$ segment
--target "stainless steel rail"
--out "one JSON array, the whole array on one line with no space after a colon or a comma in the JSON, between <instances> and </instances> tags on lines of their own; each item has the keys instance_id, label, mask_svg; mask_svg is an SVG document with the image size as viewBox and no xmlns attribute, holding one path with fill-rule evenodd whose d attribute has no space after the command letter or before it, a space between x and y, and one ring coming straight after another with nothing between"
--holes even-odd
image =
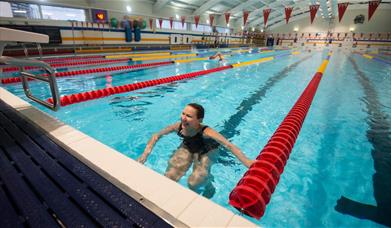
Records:
<instances>
[{"instance_id":1,"label":"stainless steel rail","mask_svg":"<svg viewBox=\"0 0 391 228\"><path fill-rule=\"evenodd\" d=\"M48 64L44 62L35 60L31 60L19 59L14 58L5 56L0 56L0 68L7 67L10 65L19 67L20 71L20 75L22 79L23 88L25 93L28 98L54 111L58 110L60 106L60 99L57 85L55 75L55 70ZM49 84L50 89L53 100L53 104L40 99L33 95L30 89L28 82L28 78L30 78L46 82ZM43 68L47 72L48 76L35 75L31 73L26 72L24 68L27 66L33 66Z\"/></svg>"}]
</instances>

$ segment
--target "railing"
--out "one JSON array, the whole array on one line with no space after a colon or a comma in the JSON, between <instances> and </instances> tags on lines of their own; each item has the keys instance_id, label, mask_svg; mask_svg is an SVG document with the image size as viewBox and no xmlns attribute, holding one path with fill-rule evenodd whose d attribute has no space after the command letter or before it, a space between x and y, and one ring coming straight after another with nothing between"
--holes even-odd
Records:
<instances>
[{"instance_id":1,"label":"railing","mask_svg":"<svg viewBox=\"0 0 391 228\"><path fill-rule=\"evenodd\" d=\"M59 100L59 94L56 81L55 74L55 70L48 64L44 62L35 60L29 60L17 59L10 57L0 56L0 68L7 67L10 65L19 67L20 71L20 75L22 79L23 87L25 93L28 98L54 111L57 111L60 105ZM31 91L28 82L29 77L30 78L46 82L49 84L50 89L53 101L52 103L42 100L34 96ZM47 76L35 75L31 73L25 72L25 67L31 66L43 68L47 72Z\"/></svg>"}]
</instances>

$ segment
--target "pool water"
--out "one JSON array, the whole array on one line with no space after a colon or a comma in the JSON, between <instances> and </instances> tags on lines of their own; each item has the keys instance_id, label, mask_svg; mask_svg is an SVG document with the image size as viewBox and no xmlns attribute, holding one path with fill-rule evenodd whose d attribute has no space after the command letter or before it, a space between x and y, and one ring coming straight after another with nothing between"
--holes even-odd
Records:
<instances>
[{"instance_id":1,"label":"pool water","mask_svg":"<svg viewBox=\"0 0 391 228\"><path fill-rule=\"evenodd\" d=\"M336 51L331 58L285 169L263 217L260 221L245 216L257 224L268 227L285 227L289 226L324 227L382 227L378 223L342 213L343 209L336 209L339 198L344 197L364 204L377 205L379 197L375 198L373 193L389 194L382 184L373 182L372 177L380 170L375 170L373 151L390 148L391 85L390 66L349 53ZM183 107L188 103L194 102L202 104L206 111L204 123L220 132L236 145L250 158L255 158L269 139L313 76L327 54L326 50L279 58L270 62L226 70L192 79L126 93L64 107L55 113L33 104L42 110L128 156L135 159L141 154L151 135L168 125L178 121ZM200 193L209 196L211 200L237 213L228 203L228 195L246 171L245 167L227 151L223 149L211 169L211 187ZM217 61L198 61L112 75L112 85L114 86L217 67ZM169 158L180 143L180 139L174 134L162 138L155 146L145 165L164 175ZM106 75L93 75L58 79L59 89L62 95L103 88L107 85ZM228 64L274 55L277 53L235 55L226 60ZM20 85L8 85L4 87L26 100ZM49 95L39 82L31 82L33 92L41 92L46 99ZM178 182L187 187L187 177L191 174L191 170ZM371 124L378 116L382 116L380 125ZM385 150L381 153L391 153Z\"/></svg>"}]
</instances>

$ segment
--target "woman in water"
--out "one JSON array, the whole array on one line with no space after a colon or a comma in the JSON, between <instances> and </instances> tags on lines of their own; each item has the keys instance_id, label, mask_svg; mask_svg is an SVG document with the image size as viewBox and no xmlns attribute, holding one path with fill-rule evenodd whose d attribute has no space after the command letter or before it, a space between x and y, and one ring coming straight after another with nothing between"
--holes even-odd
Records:
<instances>
[{"instance_id":1,"label":"woman in water","mask_svg":"<svg viewBox=\"0 0 391 228\"><path fill-rule=\"evenodd\" d=\"M177 182L187 171L193 162L193 170L188 180L188 184L191 189L196 189L202 184L203 184L208 176L211 163L210 157L213 152L221 145L230 150L246 167L250 167L254 161L249 159L242 153L240 149L230 142L223 136L213 129L201 123L204 117L204 109L200 104L190 103L183 109L181 116L181 121L168 126L159 132L154 134L149 141L142 155L137 159L140 163L144 163L151 152L155 143L159 140L161 136L174 132L184 140L182 142L169 161L165 176Z\"/></svg>"}]
</instances>

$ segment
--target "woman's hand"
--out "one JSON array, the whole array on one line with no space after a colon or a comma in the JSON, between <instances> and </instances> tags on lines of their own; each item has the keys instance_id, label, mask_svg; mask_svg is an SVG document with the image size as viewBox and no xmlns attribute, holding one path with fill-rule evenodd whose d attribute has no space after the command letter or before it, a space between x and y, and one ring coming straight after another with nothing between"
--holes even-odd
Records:
<instances>
[{"instance_id":1,"label":"woman's hand","mask_svg":"<svg viewBox=\"0 0 391 228\"><path fill-rule=\"evenodd\" d=\"M248 169L255 161L256 160L253 160L247 159L244 164Z\"/></svg>"},{"instance_id":2,"label":"woman's hand","mask_svg":"<svg viewBox=\"0 0 391 228\"><path fill-rule=\"evenodd\" d=\"M144 164L147 159L148 155L146 155L143 153L140 157L136 158L138 159L136 160L142 164Z\"/></svg>"}]
</instances>

